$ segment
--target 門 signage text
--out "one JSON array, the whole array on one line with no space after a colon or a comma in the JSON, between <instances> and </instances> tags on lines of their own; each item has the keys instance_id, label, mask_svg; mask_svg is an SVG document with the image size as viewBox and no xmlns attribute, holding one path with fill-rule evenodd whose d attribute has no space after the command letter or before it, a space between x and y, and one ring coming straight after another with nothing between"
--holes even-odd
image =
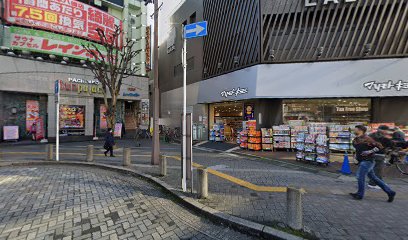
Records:
<instances>
[{"instance_id":1,"label":"\u9580 signage text","mask_svg":"<svg viewBox=\"0 0 408 240\"><path fill-rule=\"evenodd\" d=\"M350 3L358 1L356 0L305 0L305 7L314 7L321 4L324 5L335 4L339 4L343 2L344 3Z\"/></svg>"}]
</instances>

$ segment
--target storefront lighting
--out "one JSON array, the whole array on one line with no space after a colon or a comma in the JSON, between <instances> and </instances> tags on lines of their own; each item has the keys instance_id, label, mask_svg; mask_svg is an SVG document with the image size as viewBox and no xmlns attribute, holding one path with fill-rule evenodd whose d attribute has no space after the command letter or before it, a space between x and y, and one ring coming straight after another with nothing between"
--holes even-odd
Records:
<instances>
[{"instance_id":1,"label":"storefront lighting","mask_svg":"<svg viewBox=\"0 0 408 240\"><path fill-rule=\"evenodd\" d=\"M274 60L275 58L275 50L271 49L273 50L270 50L269 56L269 60Z\"/></svg>"},{"instance_id":2,"label":"storefront lighting","mask_svg":"<svg viewBox=\"0 0 408 240\"><path fill-rule=\"evenodd\" d=\"M366 56L371 52L372 48L371 44L366 44L364 47L364 56Z\"/></svg>"},{"instance_id":3,"label":"storefront lighting","mask_svg":"<svg viewBox=\"0 0 408 240\"><path fill-rule=\"evenodd\" d=\"M82 64L86 64L86 61L84 60L80 60L81 65Z\"/></svg>"},{"instance_id":4,"label":"storefront lighting","mask_svg":"<svg viewBox=\"0 0 408 240\"><path fill-rule=\"evenodd\" d=\"M61 64L67 64L67 62L65 61L61 61Z\"/></svg>"},{"instance_id":5,"label":"storefront lighting","mask_svg":"<svg viewBox=\"0 0 408 240\"><path fill-rule=\"evenodd\" d=\"M89 67L85 64L81 65L86 68L87 67Z\"/></svg>"},{"instance_id":6,"label":"storefront lighting","mask_svg":"<svg viewBox=\"0 0 408 240\"><path fill-rule=\"evenodd\" d=\"M8 50L7 55L14 56L17 54L13 53L15 52L9 51Z\"/></svg>"},{"instance_id":7,"label":"storefront lighting","mask_svg":"<svg viewBox=\"0 0 408 240\"><path fill-rule=\"evenodd\" d=\"M69 60L69 58L67 57L63 57L63 60L66 62L70 61Z\"/></svg>"},{"instance_id":8,"label":"storefront lighting","mask_svg":"<svg viewBox=\"0 0 408 240\"><path fill-rule=\"evenodd\" d=\"M11 112L12 114L16 114L17 113L17 109L18 108L15 107L11 108Z\"/></svg>"},{"instance_id":9,"label":"storefront lighting","mask_svg":"<svg viewBox=\"0 0 408 240\"><path fill-rule=\"evenodd\" d=\"M234 64L237 65L239 64L240 57L238 56L234 56Z\"/></svg>"},{"instance_id":10,"label":"storefront lighting","mask_svg":"<svg viewBox=\"0 0 408 240\"><path fill-rule=\"evenodd\" d=\"M26 56L30 55L32 53L30 51L26 50L22 50L22 54Z\"/></svg>"},{"instance_id":11,"label":"storefront lighting","mask_svg":"<svg viewBox=\"0 0 408 240\"><path fill-rule=\"evenodd\" d=\"M2 51L6 51L10 49L9 47L5 46L1 46L0 48Z\"/></svg>"},{"instance_id":12,"label":"storefront lighting","mask_svg":"<svg viewBox=\"0 0 408 240\"><path fill-rule=\"evenodd\" d=\"M50 54L49 57L51 60L55 60L56 58L56 56L52 54Z\"/></svg>"},{"instance_id":13,"label":"storefront lighting","mask_svg":"<svg viewBox=\"0 0 408 240\"><path fill-rule=\"evenodd\" d=\"M41 61L45 60L41 57L37 57L36 59L40 61Z\"/></svg>"},{"instance_id":14,"label":"storefront lighting","mask_svg":"<svg viewBox=\"0 0 408 240\"><path fill-rule=\"evenodd\" d=\"M324 48L323 47L319 47L318 49L317 56L319 58L322 56Z\"/></svg>"}]
</instances>

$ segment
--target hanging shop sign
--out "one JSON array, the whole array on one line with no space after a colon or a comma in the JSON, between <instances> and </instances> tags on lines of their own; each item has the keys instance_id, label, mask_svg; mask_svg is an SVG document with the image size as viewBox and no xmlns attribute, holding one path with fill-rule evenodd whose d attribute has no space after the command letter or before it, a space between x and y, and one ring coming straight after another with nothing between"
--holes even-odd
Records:
<instances>
[{"instance_id":1,"label":"hanging shop sign","mask_svg":"<svg viewBox=\"0 0 408 240\"><path fill-rule=\"evenodd\" d=\"M321 4L321 5L338 4L343 3L350 3L358 1L356 0L305 0L305 7L314 7Z\"/></svg>"},{"instance_id":2,"label":"hanging shop sign","mask_svg":"<svg viewBox=\"0 0 408 240\"><path fill-rule=\"evenodd\" d=\"M255 119L254 114L254 105L252 104L246 104L245 106L244 113L244 117L245 121L252 120L254 120Z\"/></svg>"},{"instance_id":3,"label":"hanging shop sign","mask_svg":"<svg viewBox=\"0 0 408 240\"><path fill-rule=\"evenodd\" d=\"M102 104L101 106L100 104L100 129L107 129L107 115L106 117L107 110L106 106Z\"/></svg>"},{"instance_id":4,"label":"hanging shop sign","mask_svg":"<svg viewBox=\"0 0 408 240\"><path fill-rule=\"evenodd\" d=\"M94 57L86 51L83 47L83 45L88 45L90 42L80 39L59 34L37 30L23 28L17 27L9 27L9 37L5 37L5 45L13 49L22 50L27 50L32 52L36 52L56 55L79 59L88 60L86 59L94 60ZM98 44L94 44L102 54L106 57L107 53L102 46Z\"/></svg>"},{"instance_id":5,"label":"hanging shop sign","mask_svg":"<svg viewBox=\"0 0 408 240\"><path fill-rule=\"evenodd\" d=\"M101 41L95 29L102 29L106 35L110 36L114 31L115 25L122 27L122 22L113 16L99 9L75 0L6 0L5 9L5 21L9 23L47 30L85 38L95 41Z\"/></svg>"},{"instance_id":6,"label":"hanging shop sign","mask_svg":"<svg viewBox=\"0 0 408 240\"><path fill-rule=\"evenodd\" d=\"M27 100L26 103L26 130L28 133L31 129L31 127L33 124L39 117L39 102L35 100Z\"/></svg>"},{"instance_id":7,"label":"hanging shop sign","mask_svg":"<svg viewBox=\"0 0 408 240\"><path fill-rule=\"evenodd\" d=\"M244 88L238 87L239 88L234 88L230 90L225 90L221 92L220 93L221 96L225 98L233 97L237 97L239 95L247 94L248 92L248 88Z\"/></svg>"},{"instance_id":8,"label":"hanging shop sign","mask_svg":"<svg viewBox=\"0 0 408 240\"><path fill-rule=\"evenodd\" d=\"M393 90L397 91L408 90L408 81L398 80L400 81L394 81L390 80L386 82L377 82L375 81L365 82L363 85L366 89L379 92L387 90Z\"/></svg>"}]
</instances>

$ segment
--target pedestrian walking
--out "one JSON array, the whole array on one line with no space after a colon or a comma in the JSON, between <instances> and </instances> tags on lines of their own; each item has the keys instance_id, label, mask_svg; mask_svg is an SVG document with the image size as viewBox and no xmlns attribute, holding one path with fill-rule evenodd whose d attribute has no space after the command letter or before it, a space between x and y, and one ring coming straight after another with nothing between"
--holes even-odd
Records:
<instances>
[{"instance_id":1,"label":"pedestrian walking","mask_svg":"<svg viewBox=\"0 0 408 240\"><path fill-rule=\"evenodd\" d=\"M356 158L359 163L359 165L356 176L358 181L358 189L357 193L349 193L353 198L357 200L361 200L364 198L365 188L365 181L367 176L375 182L383 191L387 193L388 197L388 202L393 202L396 194L389 186L375 175L374 169L375 163L374 159L377 152L384 148L382 145L374 140L366 134L367 128L361 125L357 125L354 130L354 131L356 137L353 141L353 145L356 150Z\"/></svg>"},{"instance_id":2,"label":"pedestrian walking","mask_svg":"<svg viewBox=\"0 0 408 240\"><path fill-rule=\"evenodd\" d=\"M104 148L106 151L104 153L106 157L107 155L107 153L110 152L110 157L116 157L113 154L113 148L115 144L114 139L113 132L111 128L108 128L108 130L106 134L105 139Z\"/></svg>"},{"instance_id":3,"label":"pedestrian walking","mask_svg":"<svg viewBox=\"0 0 408 240\"><path fill-rule=\"evenodd\" d=\"M32 141L36 141L36 135L37 125L35 122L31 125L30 129L30 133L32 136Z\"/></svg>"},{"instance_id":4,"label":"pedestrian walking","mask_svg":"<svg viewBox=\"0 0 408 240\"><path fill-rule=\"evenodd\" d=\"M369 135L373 140L381 144L383 148L374 154L374 159L375 163L374 172L376 176L380 179L384 178L383 177L383 171L385 164L386 157L386 153L390 150L392 150L395 146L394 142L392 140L392 135L391 130L388 126L384 125L380 125L377 130L377 131ZM375 180L370 179L368 186L369 188L380 189L380 187L373 181Z\"/></svg>"}]
</instances>

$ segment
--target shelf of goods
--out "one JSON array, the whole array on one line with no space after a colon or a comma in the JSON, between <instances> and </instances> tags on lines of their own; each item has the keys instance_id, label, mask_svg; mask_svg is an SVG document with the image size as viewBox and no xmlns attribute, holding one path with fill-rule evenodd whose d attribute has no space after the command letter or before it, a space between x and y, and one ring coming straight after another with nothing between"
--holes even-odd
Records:
<instances>
[{"instance_id":1,"label":"shelf of goods","mask_svg":"<svg viewBox=\"0 0 408 240\"><path fill-rule=\"evenodd\" d=\"M240 146L240 148L244 149L248 149L248 131L246 130L244 130L239 133L239 143L237 139L237 141Z\"/></svg>"},{"instance_id":2,"label":"shelf of goods","mask_svg":"<svg viewBox=\"0 0 408 240\"><path fill-rule=\"evenodd\" d=\"M328 139L327 135L323 134L318 134L316 140L316 154L317 154L316 158L316 162L324 164L328 164L329 163L329 159L330 153L328 145Z\"/></svg>"},{"instance_id":3,"label":"shelf of goods","mask_svg":"<svg viewBox=\"0 0 408 240\"><path fill-rule=\"evenodd\" d=\"M213 129L210 130L210 135L209 140L212 141L219 142L223 142L225 137L224 134L224 125L222 124L214 124Z\"/></svg>"},{"instance_id":4,"label":"shelf of goods","mask_svg":"<svg viewBox=\"0 0 408 240\"><path fill-rule=\"evenodd\" d=\"M262 144L261 131L251 130L249 130L248 135L248 149L251 150L258 151L262 150Z\"/></svg>"},{"instance_id":5,"label":"shelf of goods","mask_svg":"<svg viewBox=\"0 0 408 240\"><path fill-rule=\"evenodd\" d=\"M296 153L296 160L300 160L298 161L304 160L305 156L305 151L304 153L305 147L305 143L306 133L300 132L301 133L297 134L295 141L296 141L295 145Z\"/></svg>"},{"instance_id":6,"label":"shelf of goods","mask_svg":"<svg viewBox=\"0 0 408 240\"><path fill-rule=\"evenodd\" d=\"M271 129L266 128L262 128L261 130L262 136L262 150L264 150L268 151L273 150L273 130Z\"/></svg>"},{"instance_id":7,"label":"shelf of goods","mask_svg":"<svg viewBox=\"0 0 408 240\"><path fill-rule=\"evenodd\" d=\"M279 126L273 126L273 147L276 149L290 149L291 147L291 140L290 127L287 125L281 125Z\"/></svg>"},{"instance_id":8,"label":"shelf of goods","mask_svg":"<svg viewBox=\"0 0 408 240\"><path fill-rule=\"evenodd\" d=\"M348 152L353 150L352 145L352 141L353 137L349 125L334 125L329 127L329 149L333 151L346 151Z\"/></svg>"},{"instance_id":9,"label":"shelf of goods","mask_svg":"<svg viewBox=\"0 0 408 240\"><path fill-rule=\"evenodd\" d=\"M304 138L303 155L303 160L308 161L315 161L317 156L316 151L316 141L317 135L315 134L305 134Z\"/></svg>"},{"instance_id":10,"label":"shelf of goods","mask_svg":"<svg viewBox=\"0 0 408 240\"><path fill-rule=\"evenodd\" d=\"M297 142L297 138L299 134L304 133L308 133L308 127L306 126L292 126L291 129L291 147L292 149L296 149Z\"/></svg>"}]
</instances>

